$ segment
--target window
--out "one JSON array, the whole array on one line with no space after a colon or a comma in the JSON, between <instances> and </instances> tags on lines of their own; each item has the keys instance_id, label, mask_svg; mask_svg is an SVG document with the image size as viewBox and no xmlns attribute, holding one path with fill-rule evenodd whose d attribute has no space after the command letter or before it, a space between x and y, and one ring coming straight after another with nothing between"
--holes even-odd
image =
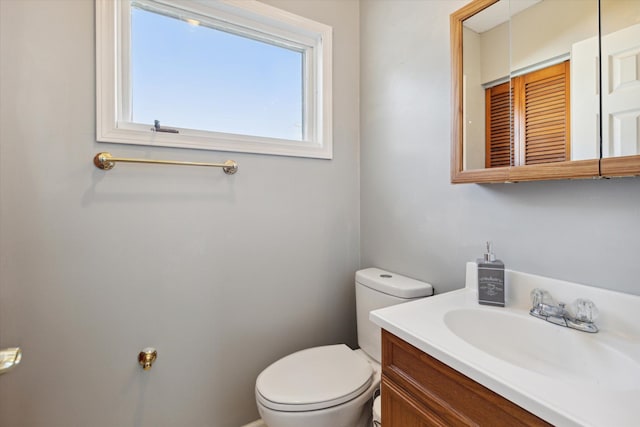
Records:
<instances>
[{"instance_id":1,"label":"window","mask_svg":"<svg viewBox=\"0 0 640 427\"><path fill-rule=\"evenodd\" d=\"M109 142L324 158L332 158L331 86L331 28L258 2L146 0L96 0L97 48L97 140Z\"/></svg>"},{"instance_id":2,"label":"window","mask_svg":"<svg viewBox=\"0 0 640 427\"><path fill-rule=\"evenodd\" d=\"M515 166L560 162L570 160L570 126L569 83L570 61L564 62L512 78L511 81L486 89L486 167Z\"/></svg>"}]
</instances>

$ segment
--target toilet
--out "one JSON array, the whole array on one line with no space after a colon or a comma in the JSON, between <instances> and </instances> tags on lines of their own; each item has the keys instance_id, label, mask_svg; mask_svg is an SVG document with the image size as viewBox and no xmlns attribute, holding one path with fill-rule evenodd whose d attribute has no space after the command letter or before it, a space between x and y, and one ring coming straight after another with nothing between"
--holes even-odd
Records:
<instances>
[{"instance_id":1,"label":"toilet","mask_svg":"<svg viewBox=\"0 0 640 427\"><path fill-rule=\"evenodd\" d=\"M357 271L355 281L358 343L361 348L354 350L343 344L323 346L302 350L284 357L267 367L257 378L255 389L257 406L262 419L268 427L372 427L372 406L373 398L380 385L381 369L381 345L380 328L369 320L369 311L433 295L433 288L430 284L375 268Z\"/></svg>"}]
</instances>

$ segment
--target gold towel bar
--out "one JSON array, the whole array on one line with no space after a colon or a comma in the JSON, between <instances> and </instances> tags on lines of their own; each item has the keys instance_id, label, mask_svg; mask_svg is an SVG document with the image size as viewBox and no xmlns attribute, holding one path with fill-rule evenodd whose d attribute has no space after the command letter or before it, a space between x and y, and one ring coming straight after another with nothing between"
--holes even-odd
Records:
<instances>
[{"instance_id":1,"label":"gold towel bar","mask_svg":"<svg viewBox=\"0 0 640 427\"><path fill-rule=\"evenodd\" d=\"M101 152L95 155L93 160L96 167L103 170L109 170L113 168L117 162L137 163L158 164L179 165L196 166L217 167L221 167L226 174L231 175L236 173L238 169L238 166L236 162L232 160L228 160L221 164L217 163L192 162L180 161L154 160L129 158L123 158L113 157L109 152Z\"/></svg>"}]
</instances>

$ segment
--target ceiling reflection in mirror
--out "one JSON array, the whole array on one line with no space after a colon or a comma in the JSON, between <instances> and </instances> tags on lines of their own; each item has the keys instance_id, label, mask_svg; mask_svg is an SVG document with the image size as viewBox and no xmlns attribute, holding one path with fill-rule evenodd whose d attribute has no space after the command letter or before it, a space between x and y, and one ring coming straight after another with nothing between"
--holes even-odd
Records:
<instances>
[{"instance_id":1,"label":"ceiling reflection in mirror","mask_svg":"<svg viewBox=\"0 0 640 427\"><path fill-rule=\"evenodd\" d=\"M473 170L506 166L517 166L599 158L598 9L597 0L501 0L463 22L463 54L463 170Z\"/></svg>"},{"instance_id":2,"label":"ceiling reflection in mirror","mask_svg":"<svg viewBox=\"0 0 640 427\"><path fill-rule=\"evenodd\" d=\"M640 0L601 0L602 95L602 157L631 156L640 154Z\"/></svg>"}]
</instances>

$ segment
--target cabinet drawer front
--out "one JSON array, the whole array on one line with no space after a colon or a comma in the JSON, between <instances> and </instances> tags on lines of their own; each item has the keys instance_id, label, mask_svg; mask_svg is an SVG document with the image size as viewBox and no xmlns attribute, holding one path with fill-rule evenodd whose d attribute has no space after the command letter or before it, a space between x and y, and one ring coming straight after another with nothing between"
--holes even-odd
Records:
<instances>
[{"instance_id":1,"label":"cabinet drawer front","mask_svg":"<svg viewBox=\"0 0 640 427\"><path fill-rule=\"evenodd\" d=\"M413 397L383 378L381 388L382 404L385 409L382 414L382 425L393 427L448 427L454 424L450 420L446 421L440 418L432 411L427 410L420 402L416 401Z\"/></svg>"},{"instance_id":2,"label":"cabinet drawer front","mask_svg":"<svg viewBox=\"0 0 640 427\"><path fill-rule=\"evenodd\" d=\"M490 390L388 332L383 330L382 340L383 344L382 361L384 378L404 389L441 418L451 420L452 425L475 425L542 426L549 426L549 424L529 412Z\"/></svg>"}]
</instances>

